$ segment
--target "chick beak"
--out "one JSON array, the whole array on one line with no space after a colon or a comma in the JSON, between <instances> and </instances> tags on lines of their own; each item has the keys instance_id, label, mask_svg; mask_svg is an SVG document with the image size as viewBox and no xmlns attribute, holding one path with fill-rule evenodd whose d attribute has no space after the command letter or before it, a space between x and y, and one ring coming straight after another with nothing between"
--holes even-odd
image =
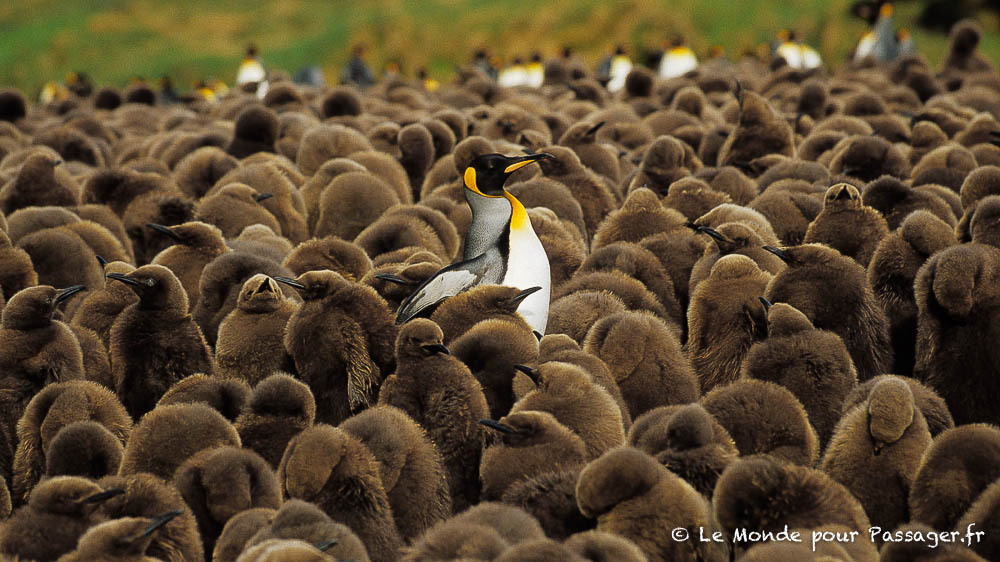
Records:
<instances>
[{"instance_id":1,"label":"chick beak","mask_svg":"<svg viewBox=\"0 0 1000 562\"><path fill-rule=\"evenodd\" d=\"M285 284L300 290L306 289L305 285L289 277L276 276L271 278L276 281Z\"/></svg>"},{"instance_id":2,"label":"chick beak","mask_svg":"<svg viewBox=\"0 0 1000 562\"><path fill-rule=\"evenodd\" d=\"M697 232L706 234L721 244L732 245L733 241L719 232L715 229L711 227L707 226L698 226L696 230Z\"/></svg>"},{"instance_id":3,"label":"chick beak","mask_svg":"<svg viewBox=\"0 0 1000 562\"><path fill-rule=\"evenodd\" d=\"M763 246L762 248L766 251L770 252L778 257L786 263L790 263L791 257L788 253L781 249L773 246Z\"/></svg>"},{"instance_id":4,"label":"chick beak","mask_svg":"<svg viewBox=\"0 0 1000 562\"><path fill-rule=\"evenodd\" d=\"M260 193L254 197L255 201L259 203L265 200L269 199L273 197L273 194L269 193Z\"/></svg>"},{"instance_id":5,"label":"chick beak","mask_svg":"<svg viewBox=\"0 0 1000 562\"><path fill-rule=\"evenodd\" d=\"M547 153L537 153L509 159L510 163L504 170L504 174L510 174L521 168L539 160L546 159L555 159L554 155Z\"/></svg>"},{"instance_id":6,"label":"chick beak","mask_svg":"<svg viewBox=\"0 0 1000 562\"><path fill-rule=\"evenodd\" d=\"M512 302L516 305L532 294L543 289L539 286L535 286L520 292L512 298Z\"/></svg>"},{"instance_id":7,"label":"chick beak","mask_svg":"<svg viewBox=\"0 0 1000 562\"><path fill-rule=\"evenodd\" d=\"M537 387L540 381L538 369L522 364L515 364L513 367L518 371L524 374L529 377Z\"/></svg>"},{"instance_id":8,"label":"chick beak","mask_svg":"<svg viewBox=\"0 0 1000 562\"><path fill-rule=\"evenodd\" d=\"M763 305L765 312L768 312L773 305L773 303L764 297L763 296L759 297L758 296L759 302Z\"/></svg>"},{"instance_id":9,"label":"chick beak","mask_svg":"<svg viewBox=\"0 0 1000 562\"><path fill-rule=\"evenodd\" d=\"M166 235L172 239L176 242L180 242L180 237L169 228L169 227L162 225L154 223L147 223L146 226L156 231Z\"/></svg>"},{"instance_id":10,"label":"chick beak","mask_svg":"<svg viewBox=\"0 0 1000 562\"><path fill-rule=\"evenodd\" d=\"M109 273L104 277L111 279L117 280L132 286L141 287L146 287L142 283L123 274L117 273Z\"/></svg>"},{"instance_id":11,"label":"chick beak","mask_svg":"<svg viewBox=\"0 0 1000 562\"><path fill-rule=\"evenodd\" d=\"M847 187L842 187L835 197L836 200L846 200L850 199L850 193Z\"/></svg>"},{"instance_id":12,"label":"chick beak","mask_svg":"<svg viewBox=\"0 0 1000 562\"><path fill-rule=\"evenodd\" d=\"M63 289L59 291L54 301L54 304L57 305L72 297L74 295L86 289L86 285L76 285Z\"/></svg>"},{"instance_id":13,"label":"chick beak","mask_svg":"<svg viewBox=\"0 0 1000 562\"><path fill-rule=\"evenodd\" d=\"M99 255L95 256L98 262L102 267L106 266L109 262L108 260Z\"/></svg>"},{"instance_id":14,"label":"chick beak","mask_svg":"<svg viewBox=\"0 0 1000 562\"><path fill-rule=\"evenodd\" d=\"M86 497L80 500L80 503L91 504L98 504L118 496L123 495L127 492L121 488L111 488L104 491Z\"/></svg>"},{"instance_id":15,"label":"chick beak","mask_svg":"<svg viewBox=\"0 0 1000 562\"><path fill-rule=\"evenodd\" d=\"M597 123L585 132L584 137L589 137L594 135L605 125L606 121L602 121Z\"/></svg>"},{"instance_id":16,"label":"chick beak","mask_svg":"<svg viewBox=\"0 0 1000 562\"><path fill-rule=\"evenodd\" d=\"M376 280L377 279L400 285L409 286L415 284L395 275L387 273L380 273L373 276Z\"/></svg>"},{"instance_id":17,"label":"chick beak","mask_svg":"<svg viewBox=\"0 0 1000 562\"><path fill-rule=\"evenodd\" d=\"M313 546L322 552L324 552L340 543L338 539L331 539L315 543Z\"/></svg>"},{"instance_id":18,"label":"chick beak","mask_svg":"<svg viewBox=\"0 0 1000 562\"><path fill-rule=\"evenodd\" d=\"M450 350L442 343L434 343L432 344L424 344L420 346L421 350L428 356L437 354L439 353L447 355L450 355Z\"/></svg>"},{"instance_id":19,"label":"chick beak","mask_svg":"<svg viewBox=\"0 0 1000 562\"><path fill-rule=\"evenodd\" d=\"M163 514L152 519L150 523L144 529L140 535L140 537L147 537L153 533L158 529L171 521L184 512L181 510L175 510Z\"/></svg>"},{"instance_id":20,"label":"chick beak","mask_svg":"<svg viewBox=\"0 0 1000 562\"><path fill-rule=\"evenodd\" d=\"M505 434L513 434L518 432L512 427L507 425L491 419L483 419L479 420L480 424Z\"/></svg>"}]
</instances>

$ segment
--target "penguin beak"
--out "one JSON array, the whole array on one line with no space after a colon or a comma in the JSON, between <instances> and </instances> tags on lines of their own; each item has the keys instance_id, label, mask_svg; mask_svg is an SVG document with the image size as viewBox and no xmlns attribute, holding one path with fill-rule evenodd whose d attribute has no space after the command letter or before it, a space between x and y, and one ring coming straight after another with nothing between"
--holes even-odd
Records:
<instances>
[{"instance_id":1,"label":"penguin beak","mask_svg":"<svg viewBox=\"0 0 1000 562\"><path fill-rule=\"evenodd\" d=\"M537 387L540 381L538 369L522 364L516 364L512 367L518 371L524 374L529 377Z\"/></svg>"},{"instance_id":2,"label":"penguin beak","mask_svg":"<svg viewBox=\"0 0 1000 562\"><path fill-rule=\"evenodd\" d=\"M479 420L480 424L490 428L501 432L507 434L513 434L518 432L514 428L507 425L491 419L483 419Z\"/></svg>"},{"instance_id":3,"label":"penguin beak","mask_svg":"<svg viewBox=\"0 0 1000 562\"><path fill-rule=\"evenodd\" d=\"M145 287L142 283L123 274L117 273L110 273L106 275L106 278L117 280L132 286L141 287Z\"/></svg>"},{"instance_id":4,"label":"penguin beak","mask_svg":"<svg viewBox=\"0 0 1000 562\"><path fill-rule=\"evenodd\" d=\"M74 295L86 289L86 285L76 285L63 289L58 293L54 301L54 304L57 305L72 297Z\"/></svg>"},{"instance_id":5,"label":"penguin beak","mask_svg":"<svg viewBox=\"0 0 1000 562\"><path fill-rule=\"evenodd\" d=\"M154 532L171 521L184 512L181 510L175 510L163 514L152 519L150 523L143 530L139 537L140 538L148 537Z\"/></svg>"},{"instance_id":6,"label":"penguin beak","mask_svg":"<svg viewBox=\"0 0 1000 562\"><path fill-rule=\"evenodd\" d=\"M532 294L543 289L539 286L535 286L520 292L511 299L514 304L519 303Z\"/></svg>"},{"instance_id":7,"label":"penguin beak","mask_svg":"<svg viewBox=\"0 0 1000 562\"><path fill-rule=\"evenodd\" d=\"M729 245L733 243L733 241L720 233L715 229L711 227L705 226L699 226L696 228L696 232L703 233L708 235L715 240L720 243Z\"/></svg>"},{"instance_id":8,"label":"penguin beak","mask_svg":"<svg viewBox=\"0 0 1000 562\"><path fill-rule=\"evenodd\" d=\"M271 277L276 281L288 285L300 290L307 289L305 285L291 278L279 276Z\"/></svg>"},{"instance_id":9,"label":"penguin beak","mask_svg":"<svg viewBox=\"0 0 1000 562\"><path fill-rule=\"evenodd\" d=\"M98 262L102 267L102 268L109 263L106 259L99 255L95 256Z\"/></svg>"},{"instance_id":10,"label":"penguin beak","mask_svg":"<svg viewBox=\"0 0 1000 562\"><path fill-rule=\"evenodd\" d=\"M388 282L401 285L408 286L414 285L414 283L401 278L396 275L385 273L374 274L373 278L383 280Z\"/></svg>"},{"instance_id":11,"label":"penguin beak","mask_svg":"<svg viewBox=\"0 0 1000 562\"><path fill-rule=\"evenodd\" d=\"M313 544L313 546L322 552L324 552L334 546L340 543L338 539L331 539Z\"/></svg>"},{"instance_id":12,"label":"penguin beak","mask_svg":"<svg viewBox=\"0 0 1000 562\"><path fill-rule=\"evenodd\" d=\"M846 200L850 199L850 193L847 187L842 187L835 197L836 200Z\"/></svg>"},{"instance_id":13,"label":"penguin beak","mask_svg":"<svg viewBox=\"0 0 1000 562\"><path fill-rule=\"evenodd\" d=\"M510 174L521 168L539 160L546 159L555 159L554 155L547 153L537 153L509 159L510 163L504 170L504 174Z\"/></svg>"},{"instance_id":14,"label":"penguin beak","mask_svg":"<svg viewBox=\"0 0 1000 562\"><path fill-rule=\"evenodd\" d=\"M584 135L586 137L592 136L605 125L606 121L599 122L589 129L588 129Z\"/></svg>"},{"instance_id":15,"label":"penguin beak","mask_svg":"<svg viewBox=\"0 0 1000 562\"><path fill-rule=\"evenodd\" d=\"M996 146L1000 146L1000 131L989 131L989 135L991 139L989 142Z\"/></svg>"},{"instance_id":16,"label":"penguin beak","mask_svg":"<svg viewBox=\"0 0 1000 562\"><path fill-rule=\"evenodd\" d=\"M700 225L690 221L689 221L684 224L684 226L692 230L696 233L700 232Z\"/></svg>"},{"instance_id":17,"label":"penguin beak","mask_svg":"<svg viewBox=\"0 0 1000 562\"><path fill-rule=\"evenodd\" d=\"M260 193L254 197L255 201L259 203L265 200L269 199L273 197L273 194L269 193Z\"/></svg>"},{"instance_id":18,"label":"penguin beak","mask_svg":"<svg viewBox=\"0 0 1000 562\"><path fill-rule=\"evenodd\" d=\"M762 296L758 297L759 301L762 305L764 308L765 312L768 312L773 305L773 303L764 297Z\"/></svg>"},{"instance_id":19,"label":"penguin beak","mask_svg":"<svg viewBox=\"0 0 1000 562\"><path fill-rule=\"evenodd\" d=\"M91 495L79 500L80 503L91 504L97 504L118 496L123 495L127 492L121 488L111 488L102 492Z\"/></svg>"},{"instance_id":20,"label":"penguin beak","mask_svg":"<svg viewBox=\"0 0 1000 562\"><path fill-rule=\"evenodd\" d=\"M436 343L432 344L425 344L420 346L421 350L428 355L432 355L440 353L447 355L451 354L449 349L445 345L441 343Z\"/></svg>"},{"instance_id":21,"label":"penguin beak","mask_svg":"<svg viewBox=\"0 0 1000 562\"><path fill-rule=\"evenodd\" d=\"M163 225L152 223L147 223L146 226L156 231L166 235L172 239L176 242L180 242L180 237L175 233L168 227Z\"/></svg>"},{"instance_id":22,"label":"penguin beak","mask_svg":"<svg viewBox=\"0 0 1000 562\"><path fill-rule=\"evenodd\" d=\"M786 263L790 263L791 257L788 253L781 249L773 246L763 246L763 249L775 255L779 258Z\"/></svg>"}]
</instances>

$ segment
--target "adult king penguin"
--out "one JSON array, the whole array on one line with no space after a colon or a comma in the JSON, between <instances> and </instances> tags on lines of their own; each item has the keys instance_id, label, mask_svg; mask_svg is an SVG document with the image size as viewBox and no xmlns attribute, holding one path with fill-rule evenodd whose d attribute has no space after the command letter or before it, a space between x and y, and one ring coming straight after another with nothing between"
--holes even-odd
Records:
<instances>
[{"instance_id":1,"label":"adult king penguin","mask_svg":"<svg viewBox=\"0 0 1000 562\"><path fill-rule=\"evenodd\" d=\"M463 260L439 271L422 283L401 305L397 314L397 324L402 324L445 299L478 285L491 284L510 286L524 290L536 287L542 287L525 298L517 310L537 334L545 334L550 297L550 269L547 255L532 227L524 206L504 188L504 183L514 171L541 159L554 157L546 152L510 158L499 154L486 154L475 157L464 173L465 195L474 216L466 236Z\"/></svg>"}]
</instances>

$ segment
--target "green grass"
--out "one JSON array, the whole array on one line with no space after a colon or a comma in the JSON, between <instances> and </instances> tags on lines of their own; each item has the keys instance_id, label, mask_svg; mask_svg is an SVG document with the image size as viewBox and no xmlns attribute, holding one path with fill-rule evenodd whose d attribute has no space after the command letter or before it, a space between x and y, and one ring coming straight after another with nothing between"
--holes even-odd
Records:
<instances>
[{"instance_id":1,"label":"green grass","mask_svg":"<svg viewBox=\"0 0 1000 562\"><path fill-rule=\"evenodd\" d=\"M352 44L362 40L373 46L370 60L377 69L390 59L399 60L408 74L423 65L444 79L477 48L486 45L503 57L538 50L550 55L564 45L572 45L585 60L594 63L617 42L629 43L637 52L653 47L674 31L684 34L697 52L705 53L711 45L721 44L731 56L773 39L777 27L795 28L834 65L842 61L866 28L861 21L848 17L849 0L675 0L665 1L617 0L265 0L253 3L229 0L16 0L0 7L0 85L17 87L34 96L48 79L61 79L68 71L83 70L97 82L124 85L130 77L172 75L181 90L196 79L212 75L231 83L244 48L251 41L258 43L266 64L292 72L308 64L321 64L329 80L335 80ZM912 30L918 47L936 66L947 49L947 37L914 29L919 3L909 2L898 5L896 23ZM1000 60L1000 35L986 32L982 48L992 60ZM998 28L996 19L982 21L987 30Z\"/></svg>"}]
</instances>

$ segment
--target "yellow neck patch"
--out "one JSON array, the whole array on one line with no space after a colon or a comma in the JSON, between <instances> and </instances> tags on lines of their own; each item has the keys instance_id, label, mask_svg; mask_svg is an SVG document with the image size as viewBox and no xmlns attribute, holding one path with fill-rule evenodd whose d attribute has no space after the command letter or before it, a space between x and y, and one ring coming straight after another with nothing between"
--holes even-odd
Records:
<instances>
[{"instance_id":1,"label":"yellow neck patch","mask_svg":"<svg viewBox=\"0 0 1000 562\"><path fill-rule=\"evenodd\" d=\"M485 197L498 198L503 196L495 195L487 195L480 190L476 182L476 171L472 166L466 168L464 175L464 182L466 188L481 196Z\"/></svg>"},{"instance_id":2,"label":"yellow neck patch","mask_svg":"<svg viewBox=\"0 0 1000 562\"><path fill-rule=\"evenodd\" d=\"M526 226L530 228L530 223L524 207L517 198L505 190L504 193L504 197L511 203L512 211L510 222L510 227L512 231L521 229L526 227Z\"/></svg>"}]
</instances>

